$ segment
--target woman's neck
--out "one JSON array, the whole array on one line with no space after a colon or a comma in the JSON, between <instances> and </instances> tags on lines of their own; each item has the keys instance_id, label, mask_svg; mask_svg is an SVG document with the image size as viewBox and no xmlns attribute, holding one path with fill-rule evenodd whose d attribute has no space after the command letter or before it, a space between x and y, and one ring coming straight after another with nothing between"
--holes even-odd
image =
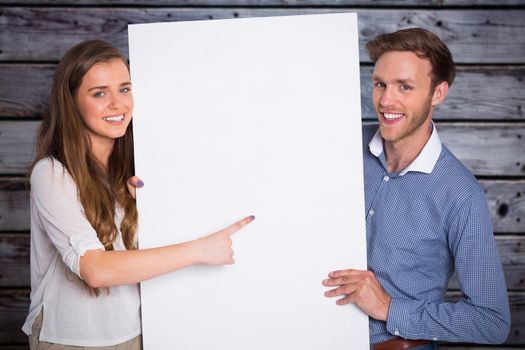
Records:
<instances>
[{"instance_id":1,"label":"woman's neck","mask_svg":"<svg viewBox=\"0 0 525 350\"><path fill-rule=\"evenodd\" d=\"M107 170L108 166L109 158L113 149L114 145L114 140L107 140L107 142L92 142L96 140L92 140L91 145L91 153L100 164Z\"/></svg>"}]
</instances>

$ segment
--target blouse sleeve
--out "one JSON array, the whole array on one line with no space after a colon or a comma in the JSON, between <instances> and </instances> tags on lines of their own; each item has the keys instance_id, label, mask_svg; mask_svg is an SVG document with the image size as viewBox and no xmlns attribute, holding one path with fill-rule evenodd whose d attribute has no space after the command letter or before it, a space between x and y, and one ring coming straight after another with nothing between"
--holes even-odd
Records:
<instances>
[{"instance_id":1,"label":"blouse sleeve","mask_svg":"<svg viewBox=\"0 0 525 350\"><path fill-rule=\"evenodd\" d=\"M80 277L80 257L84 255L87 250L105 249L98 238L95 230L85 216L83 208L78 198L77 188L72 178L62 164L56 160L47 158L38 162L33 169L30 181L31 185L31 191L30 200L33 207L33 213L37 213L39 223L59 253L65 265Z\"/></svg>"}]
</instances>

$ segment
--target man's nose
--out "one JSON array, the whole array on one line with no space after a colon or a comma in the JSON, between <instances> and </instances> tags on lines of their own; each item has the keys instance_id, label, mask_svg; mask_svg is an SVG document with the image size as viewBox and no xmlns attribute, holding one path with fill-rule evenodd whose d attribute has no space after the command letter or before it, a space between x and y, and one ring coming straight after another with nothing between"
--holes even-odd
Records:
<instances>
[{"instance_id":1,"label":"man's nose","mask_svg":"<svg viewBox=\"0 0 525 350\"><path fill-rule=\"evenodd\" d=\"M382 91L381 96L379 101L381 106L390 106L394 104L395 98L395 94L390 87L387 87Z\"/></svg>"}]
</instances>

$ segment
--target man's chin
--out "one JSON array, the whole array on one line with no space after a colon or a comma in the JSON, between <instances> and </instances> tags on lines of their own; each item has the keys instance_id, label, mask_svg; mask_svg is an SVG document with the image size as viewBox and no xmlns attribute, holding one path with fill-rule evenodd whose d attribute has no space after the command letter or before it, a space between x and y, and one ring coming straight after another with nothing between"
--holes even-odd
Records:
<instances>
[{"instance_id":1,"label":"man's chin","mask_svg":"<svg viewBox=\"0 0 525 350\"><path fill-rule=\"evenodd\" d=\"M380 134L383 139L387 141L389 141L396 138L396 133L391 126L385 125L381 123L379 128Z\"/></svg>"}]
</instances>

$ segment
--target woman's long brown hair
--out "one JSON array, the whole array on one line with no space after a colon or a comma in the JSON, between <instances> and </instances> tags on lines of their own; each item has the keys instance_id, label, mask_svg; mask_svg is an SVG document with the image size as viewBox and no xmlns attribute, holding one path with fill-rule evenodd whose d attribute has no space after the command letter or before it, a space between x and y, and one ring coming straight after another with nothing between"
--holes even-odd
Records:
<instances>
[{"instance_id":1,"label":"woman's long brown hair","mask_svg":"<svg viewBox=\"0 0 525 350\"><path fill-rule=\"evenodd\" d=\"M91 67L97 63L120 59L129 67L126 59L119 50L100 40L83 41L69 50L59 63L54 76L49 107L37 134L36 145L36 156L33 164L46 157L51 157L61 162L70 174L77 186L79 199L83 207L85 216L94 228L100 241L107 250L114 250L113 245L118 236L118 229L115 223L116 206L123 208L125 213L120 228L124 245L127 250L136 249L135 237L138 216L135 201L129 193L126 184L128 178L133 176L134 168L132 124L129 125L124 136L116 139L106 170L92 155L89 137L75 102L75 97L84 76ZM98 297L99 289L90 288Z\"/></svg>"}]
</instances>

